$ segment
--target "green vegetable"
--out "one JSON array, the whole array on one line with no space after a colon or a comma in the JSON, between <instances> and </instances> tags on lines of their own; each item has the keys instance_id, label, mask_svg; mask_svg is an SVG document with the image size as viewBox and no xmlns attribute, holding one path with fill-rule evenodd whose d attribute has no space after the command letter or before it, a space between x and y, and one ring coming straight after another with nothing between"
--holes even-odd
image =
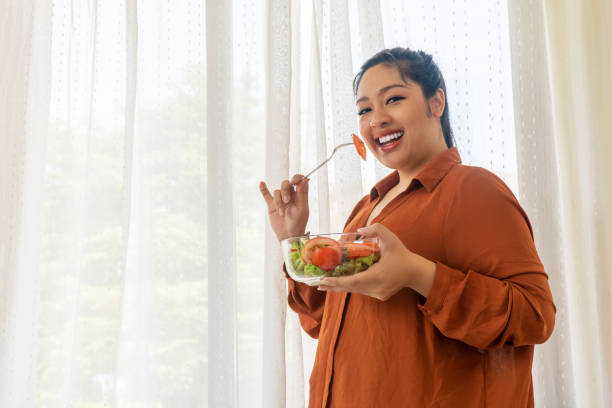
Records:
<instances>
[{"instance_id":1,"label":"green vegetable","mask_svg":"<svg viewBox=\"0 0 612 408\"><path fill-rule=\"evenodd\" d=\"M355 261L359 263L365 264L367 267L372 266L372 264L378 260L379 256L380 255L376 253L372 253L372 254L366 257L364 257L356 258Z\"/></svg>"},{"instance_id":2,"label":"green vegetable","mask_svg":"<svg viewBox=\"0 0 612 408\"><path fill-rule=\"evenodd\" d=\"M355 263L353 260L349 260L344 262L337 266L336 267L332 273L332 276L340 276L351 275L355 273Z\"/></svg>"},{"instance_id":3,"label":"green vegetable","mask_svg":"<svg viewBox=\"0 0 612 408\"><path fill-rule=\"evenodd\" d=\"M303 273L305 264L301 258L300 252L302 245L301 241L298 240L293 243L291 248L292 252L291 251L290 255L294 269L297 273Z\"/></svg>"},{"instance_id":4,"label":"green vegetable","mask_svg":"<svg viewBox=\"0 0 612 408\"><path fill-rule=\"evenodd\" d=\"M305 265L302 259L298 255L297 259L294 259L293 262L294 270L298 273L303 273Z\"/></svg>"},{"instance_id":5,"label":"green vegetable","mask_svg":"<svg viewBox=\"0 0 612 408\"><path fill-rule=\"evenodd\" d=\"M302 240L298 240L292 243L291 250L295 250L299 253L301 250L303 245L301 241Z\"/></svg>"},{"instance_id":6,"label":"green vegetable","mask_svg":"<svg viewBox=\"0 0 612 408\"><path fill-rule=\"evenodd\" d=\"M320 276L325 275L326 272L322 269L312 264L306 264L304 267L304 273L311 276Z\"/></svg>"}]
</instances>

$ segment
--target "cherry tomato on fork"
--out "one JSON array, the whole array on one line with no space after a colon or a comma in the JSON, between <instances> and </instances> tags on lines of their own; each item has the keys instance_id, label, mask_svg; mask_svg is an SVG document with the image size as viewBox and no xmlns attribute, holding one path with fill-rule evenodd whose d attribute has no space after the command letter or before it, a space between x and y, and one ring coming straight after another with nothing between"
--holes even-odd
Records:
<instances>
[{"instance_id":1,"label":"cherry tomato on fork","mask_svg":"<svg viewBox=\"0 0 612 408\"><path fill-rule=\"evenodd\" d=\"M366 148L364 143L357 135L353 134L352 135L352 139L356 149L360 157L364 160L366 160Z\"/></svg>"}]
</instances>

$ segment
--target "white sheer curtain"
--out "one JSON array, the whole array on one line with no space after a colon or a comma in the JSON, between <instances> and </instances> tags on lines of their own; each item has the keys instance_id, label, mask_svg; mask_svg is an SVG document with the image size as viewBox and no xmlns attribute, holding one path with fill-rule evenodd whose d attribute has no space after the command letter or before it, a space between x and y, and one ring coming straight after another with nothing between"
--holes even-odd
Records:
<instances>
[{"instance_id":1,"label":"white sheer curtain","mask_svg":"<svg viewBox=\"0 0 612 408\"><path fill-rule=\"evenodd\" d=\"M41 248L41 203L45 149L45 136L48 118L49 91L48 84L51 74L49 70L50 23L51 7L47 4L34 5L30 2L13 2L9 8L3 4L0 10L0 406L7 407L33 404L36 400L36 365L39 306L39 286L40 280L38 259Z\"/></svg>"},{"instance_id":2,"label":"white sheer curtain","mask_svg":"<svg viewBox=\"0 0 612 408\"><path fill-rule=\"evenodd\" d=\"M110 2L68 0L10 2L0 9L0 131L0 262L2 281L0 296L0 406L305 407L315 342L302 333L294 313L287 310L285 281L280 271L280 250L270 231L256 184L263 179L273 186L295 172L309 171L357 128L350 81L363 60L383 47L407 46L433 52L447 79L451 119L463 160L495 171L518 193L507 5L503 0L404 1L252 0L175 2L168 0ZM342 152L312 180L310 231L339 231L355 202L388 170L370 160L362 165L352 151Z\"/></svg>"},{"instance_id":3,"label":"white sheer curtain","mask_svg":"<svg viewBox=\"0 0 612 408\"><path fill-rule=\"evenodd\" d=\"M608 1L538 1L523 0L510 3L510 21L512 44L512 60L521 200L531 217L540 254L549 272L551 286L558 310L555 331L551 339L537 350L534 363L536 406L549 407L612 407L612 353L609 346L612 333L612 219L609 208L612 204L611 165L609 159L612 153L612 105L608 102L612 89L612 32L609 27L612 16L612 4Z\"/></svg>"},{"instance_id":4,"label":"white sheer curtain","mask_svg":"<svg viewBox=\"0 0 612 408\"><path fill-rule=\"evenodd\" d=\"M263 9L257 2L237 1L235 6L217 2L130 1L112 2L58 0L51 2L4 2L0 9L1 57L1 160L1 332L0 407L43 406L237 406L261 400L263 257L264 222L256 185L263 172L264 136Z\"/></svg>"}]
</instances>

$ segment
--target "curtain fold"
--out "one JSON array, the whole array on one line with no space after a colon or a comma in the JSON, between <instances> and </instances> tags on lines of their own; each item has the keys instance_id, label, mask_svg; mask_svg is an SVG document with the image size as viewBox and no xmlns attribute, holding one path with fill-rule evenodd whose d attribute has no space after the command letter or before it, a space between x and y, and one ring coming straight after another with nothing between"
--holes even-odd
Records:
<instances>
[{"instance_id":1,"label":"curtain fold","mask_svg":"<svg viewBox=\"0 0 612 408\"><path fill-rule=\"evenodd\" d=\"M534 384L536 395L536 406L550 407L581 406L603 407L612 405L610 380L612 356L605 344L611 329L610 318L612 286L609 275L612 265L611 242L612 220L609 214L612 190L606 176L611 173L610 162L612 126L612 107L606 101L612 89L612 43L607 22L612 18L612 8L607 1L525 1L509 2L512 45L512 60L521 200L531 218L539 251L550 276L550 281L557 308L556 328L552 338L545 345L537 347L534 366Z\"/></svg>"},{"instance_id":2,"label":"curtain fold","mask_svg":"<svg viewBox=\"0 0 612 408\"><path fill-rule=\"evenodd\" d=\"M208 252L215 255L208 260L208 340L209 372L214 374L209 376L209 406L236 407L238 402L237 383L236 340L236 260L234 228L235 223L233 204L233 173L231 160L227 160L232 154L232 99L220 103L207 103L207 110L207 139L208 165L207 193L208 203ZM233 19L231 2L206 1L206 68L207 92L206 97L208 101L221 101L227 93L227 86L233 82L232 72Z\"/></svg>"},{"instance_id":3,"label":"curtain fold","mask_svg":"<svg viewBox=\"0 0 612 408\"><path fill-rule=\"evenodd\" d=\"M128 251L130 240L132 205L131 195L132 191L134 168L134 149L136 106L138 78L138 9L137 0L126 2L125 16L126 20L126 64L125 68L126 74L126 92L125 97L126 101L124 110L125 136L124 167L129 175L126 179L123 188L122 251L122 256L119 268L123 272L119 287L119 313L126 314L130 312L129 298L125 289L132 289L133 283L126 285L126 273L128 261ZM124 363L130 350L124 346L124 340L128 329L127 325L123 325L117 332L117 340L118 348L114 363L116 372L126 372L130 366ZM121 396L119 381L112 381L112 390L109 390L112 396L112 407L118 406Z\"/></svg>"},{"instance_id":4,"label":"curtain fold","mask_svg":"<svg viewBox=\"0 0 612 408\"><path fill-rule=\"evenodd\" d=\"M51 5L44 2L22 1L0 9L0 111L0 368L0 406L15 406L34 407L36 402L36 377L38 341L40 288L39 265L41 245L43 186L49 104L49 94L51 47Z\"/></svg>"},{"instance_id":5,"label":"curtain fold","mask_svg":"<svg viewBox=\"0 0 612 408\"><path fill-rule=\"evenodd\" d=\"M288 177L290 151L289 142L290 138L291 76L291 2L279 0L267 0L265 19L267 48L264 61L265 73L265 121L266 125L265 154L265 180L272 186L279 186L281 181ZM285 331L286 317L286 286L285 277L279 272L278 265L282 265L282 257L275 237L268 224L266 224L264 277L263 354L265 361L262 367L263 407L284 407L286 403Z\"/></svg>"},{"instance_id":6,"label":"curtain fold","mask_svg":"<svg viewBox=\"0 0 612 408\"><path fill-rule=\"evenodd\" d=\"M556 355L554 344L568 334L568 324L566 294L567 287L563 279L559 279L567 269L565 265L561 240L561 204L556 198L561 180L557 177L556 146L552 113L547 51L544 24L544 10L540 1L516 2L513 7L509 7L509 15L512 50L513 89L514 93L517 154L521 203L530 216L539 253L549 275L549 281L557 308L554 336L545 344L537 347L534 359L534 387L537 406L575 406L573 382L570 375L558 376L558 372L572 372L572 361L563 355ZM546 244L552 239L555 244Z\"/></svg>"}]
</instances>

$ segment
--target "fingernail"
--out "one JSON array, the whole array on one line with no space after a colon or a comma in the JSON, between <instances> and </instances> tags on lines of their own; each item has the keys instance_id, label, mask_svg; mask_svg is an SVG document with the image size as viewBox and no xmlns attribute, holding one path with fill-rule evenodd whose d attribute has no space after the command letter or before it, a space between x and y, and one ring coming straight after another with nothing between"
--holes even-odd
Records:
<instances>
[{"instance_id":1,"label":"fingernail","mask_svg":"<svg viewBox=\"0 0 612 408\"><path fill-rule=\"evenodd\" d=\"M326 289L319 286L317 288L318 291L328 291Z\"/></svg>"},{"instance_id":2,"label":"fingernail","mask_svg":"<svg viewBox=\"0 0 612 408\"><path fill-rule=\"evenodd\" d=\"M285 203L289 203L290 200L288 196L287 195L283 195L283 200Z\"/></svg>"}]
</instances>

